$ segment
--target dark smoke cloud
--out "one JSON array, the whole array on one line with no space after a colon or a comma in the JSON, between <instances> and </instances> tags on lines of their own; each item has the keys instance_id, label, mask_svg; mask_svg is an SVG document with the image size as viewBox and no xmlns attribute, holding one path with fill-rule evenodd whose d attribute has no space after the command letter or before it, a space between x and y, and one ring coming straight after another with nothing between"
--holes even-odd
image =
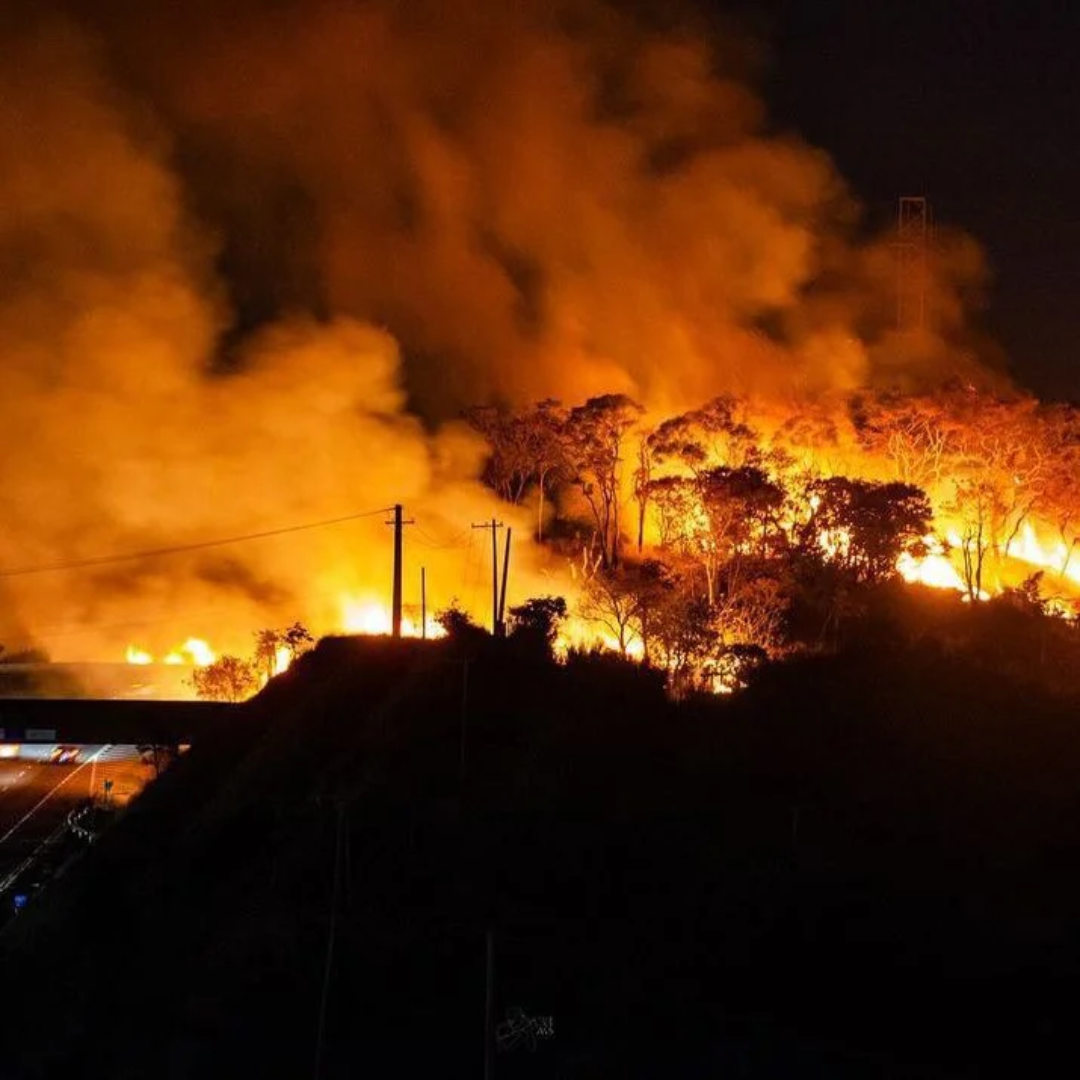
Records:
<instances>
[{"instance_id":1,"label":"dark smoke cloud","mask_svg":"<svg viewBox=\"0 0 1080 1080\"><path fill-rule=\"evenodd\" d=\"M892 362L892 248L852 240L857 210L827 157L793 137L770 132L761 102L745 81L747 50L689 24L651 19L603 3L534 1L509 5L461 1L181 4L161 15L125 3L95 8L91 24L108 44L115 71L169 123L188 201L215 230L239 329L297 308L323 316L344 313L388 327L405 349L410 395L427 416L446 415L479 398L630 389L646 397L692 399L721 388L760 390L849 385L873 376L876 349ZM938 321L916 357L940 367L964 322L954 311L959 286L982 274L978 255L950 246L935 287Z\"/></svg>"},{"instance_id":2,"label":"dark smoke cloud","mask_svg":"<svg viewBox=\"0 0 1080 1080\"><path fill-rule=\"evenodd\" d=\"M892 253L887 240L858 239L858 209L825 154L773 130L746 76L746 49L683 24L644 18L599 2L472 3L460 0L186 3L167 6L73 2L10 7L0 30L0 372L6 452L0 496L0 565L12 566L173 542L413 499L448 523L481 508L474 444L453 427L431 437L431 427L474 401L630 391L656 408L693 403L721 390L791 394L945 371L964 335L964 293L983 273L978 249L958 237L934 269L935 321L916 346L891 336ZM241 572L141 568L134 591L101 579L8 579L8 625L58 611L79 626L133 612L212 608L232 588L235 626L251 625L275 587L299 604L338 585L356 544L324 536L303 561L271 545L248 556Z\"/></svg>"}]
</instances>

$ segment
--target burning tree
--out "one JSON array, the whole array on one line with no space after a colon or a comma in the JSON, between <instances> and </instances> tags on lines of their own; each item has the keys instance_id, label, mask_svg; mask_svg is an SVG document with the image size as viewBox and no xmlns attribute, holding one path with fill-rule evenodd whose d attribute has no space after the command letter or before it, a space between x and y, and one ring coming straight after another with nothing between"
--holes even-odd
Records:
<instances>
[{"instance_id":1,"label":"burning tree","mask_svg":"<svg viewBox=\"0 0 1080 1080\"><path fill-rule=\"evenodd\" d=\"M641 645L641 658L646 662L653 660L658 631L666 605L675 601L682 588L682 580L669 566L656 558L638 562L625 561L615 570L597 572L585 585L578 610L586 620L599 626L610 635L622 655L627 656L636 642Z\"/></svg>"},{"instance_id":2,"label":"burning tree","mask_svg":"<svg viewBox=\"0 0 1080 1080\"><path fill-rule=\"evenodd\" d=\"M746 422L744 405L732 397L726 396L714 399L701 408L669 419L660 424L648 438L652 455L659 462L675 462L694 473L719 466L734 468L760 463L762 450L760 435Z\"/></svg>"},{"instance_id":3,"label":"burning tree","mask_svg":"<svg viewBox=\"0 0 1080 1080\"><path fill-rule=\"evenodd\" d=\"M1044 421L1047 466L1041 489L1038 509L1043 517L1052 522L1056 529L1060 546L1060 560L1055 569L1063 575L1067 572L1073 551L1080 540L1080 486L1076 483L1080 472L1080 415L1074 407L1059 405L1048 411Z\"/></svg>"},{"instance_id":4,"label":"burning tree","mask_svg":"<svg viewBox=\"0 0 1080 1080\"><path fill-rule=\"evenodd\" d=\"M756 646L767 655L781 650L784 639L784 621L788 606L785 584L763 565L754 573L744 573L741 568L729 575L716 606L715 621L725 650Z\"/></svg>"},{"instance_id":5,"label":"burning tree","mask_svg":"<svg viewBox=\"0 0 1080 1080\"><path fill-rule=\"evenodd\" d=\"M947 479L963 451L963 424L945 399L888 393L855 395L848 404L860 446L872 456L878 456L890 464L897 480L927 490Z\"/></svg>"},{"instance_id":6,"label":"burning tree","mask_svg":"<svg viewBox=\"0 0 1080 1080\"><path fill-rule=\"evenodd\" d=\"M871 393L754 409L744 400L722 397L640 429L641 407L621 394L594 398L566 411L547 402L515 413L479 412L473 421L493 442L492 484L514 502L535 485L572 524L576 491L591 518L594 538L583 551L579 613L617 651L656 662L684 687L791 647L790 634L809 644L808 623L822 622L820 641L835 638L841 623L869 610L874 585L897 576L982 597L1003 587L998 573L990 584L987 557L1016 558L1063 573L1080 534L1080 503L1074 477L1080 466L1080 421L1072 408L1042 409L1029 398L979 392L969 386L951 385L929 394ZM632 499L638 554L632 562L621 559L622 517ZM1038 531L1050 523L1061 540L1051 552L1039 547Z\"/></svg>"},{"instance_id":7,"label":"burning tree","mask_svg":"<svg viewBox=\"0 0 1080 1080\"><path fill-rule=\"evenodd\" d=\"M658 656L667 674L669 687L675 696L680 697L702 685L701 678L715 660L720 638L707 601L704 597L689 598L672 596L655 614L653 638L655 642L654 655Z\"/></svg>"},{"instance_id":8,"label":"burning tree","mask_svg":"<svg viewBox=\"0 0 1080 1080\"><path fill-rule=\"evenodd\" d=\"M728 558L754 553L762 557L781 540L780 515L785 493L780 485L770 480L763 470L754 466L743 466L739 468L718 467L699 476L698 485L701 501L709 520L711 530L718 546Z\"/></svg>"},{"instance_id":9,"label":"burning tree","mask_svg":"<svg viewBox=\"0 0 1080 1080\"><path fill-rule=\"evenodd\" d=\"M487 439L492 452L486 470L487 481L506 501L516 505L521 503L531 486L535 485L538 499L537 520L537 539L542 541L545 500L554 481L569 471L567 424L567 413L557 401L548 398L525 410L511 410L498 406L479 406L469 410L465 415L470 424Z\"/></svg>"},{"instance_id":10,"label":"burning tree","mask_svg":"<svg viewBox=\"0 0 1080 1080\"><path fill-rule=\"evenodd\" d=\"M640 637L636 624L639 611L639 598L635 590L632 576L624 567L597 571L585 584L579 604L579 611L586 621L595 624L610 635L622 656L628 656L631 643Z\"/></svg>"},{"instance_id":11,"label":"burning tree","mask_svg":"<svg viewBox=\"0 0 1080 1080\"><path fill-rule=\"evenodd\" d=\"M313 647L315 643L314 637L302 623L298 621L288 627L280 630L266 628L255 633L255 646L252 665L265 681L288 668L302 655Z\"/></svg>"},{"instance_id":12,"label":"burning tree","mask_svg":"<svg viewBox=\"0 0 1080 1080\"><path fill-rule=\"evenodd\" d=\"M689 477L663 476L652 483L652 496L660 521L660 547L698 564L704 575L708 602L712 607L716 596L716 578L720 568L731 559L753 553L761 554L781 540L780 513L784 500L784 490L755 465L736 468L721 466L708 469Z\"/></svg>"},{"instance_id":13,"label":"burning tree","mask_svg":"<svg viewBox=\"0 0 1080 1080\"><path fill-rule=\"evenodd\" d=\"M963 578L968 598L974 602L984 597L983 580L986 555L992 548L994 523L1002 517L1003 510L999 502L999 489L990 481L957 481L955 492L955 499L950 508L959 519L959 542L963 563Z\"/></svg>"},{"instance_id":14,"label":"burning tree","mask_svg":"<svg viewBox=\"0 0 1080 1080\"><path fill-rule=\"evenodd\" d=\"M643 410L640 405L625 395L608 395L590 399L570 412L565 431L566 460L571 481L580 491L590 508L600 546L602 564L606 569L617 566L619 559L623 448L628 434L637 423Z\"/></svg>"},{"instance_id":15,"label":"burning tree","mask_svg":"<svg viewBox=\"0 0 1080 1080\"><path fill-rule=\"evenodd\" d=\"M235 702L246 700L258 690L260 683L258 671L253 663L231 655L224 655L205 667L197 667L192 674L191 682L197 696L204 700Z\"/></svg>"},{"instance_id":16,"label":"burning tree","mask_svg":"<svg viewBox=\"0 0 1080 1080\"><path fill-rule=\"evenodd\" d=\"M901 483L878 483L841 477L831 477L814 483L810 490L812 514L803 531L803 544L821 548L828 558L850 571L857 581L874 582L896 574L898 558L906 551L916 550L931 529L932 509L926 496L920 489Z\"/></svg>"},{"instance_id":17,"label":"burning tree","mask_svg":"<svg viewBox=\"0 0 1080 1080\"><path fill-rule=\"evenodd\" d=\"M282 632L268 628L255 632L255 645L253 663L257 670L267 679L271 678L277 672L279 651L282 647Z\"/></svg>"}]
</instances>

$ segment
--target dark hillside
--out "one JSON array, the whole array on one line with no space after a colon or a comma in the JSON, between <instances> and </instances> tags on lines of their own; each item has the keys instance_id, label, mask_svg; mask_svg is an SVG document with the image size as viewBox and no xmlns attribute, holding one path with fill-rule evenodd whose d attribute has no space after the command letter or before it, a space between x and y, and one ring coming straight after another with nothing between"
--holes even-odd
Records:
<instances>
[{"instance_id":1,"label":"dark hillside","mask_svg":"<svg viewBox=\"0 0 1080 1080\"><path fill-rule=\"evenodd\" d=\"M329 639L246 708L239 723L193 749L3 938L6 1077L313 1076L330 924L334 924L322 1076L482 1076L485 932L495 934L498 1019L514 1006L554 1019L555 1039L497 1057L500 1077L840 1076L972 1076L1071 1051L1068 984L1077 976L1080 893L1071 869L1080 821L1080 721L1075 705L920 647L794 663L768 672L743 696L670 704L652 673L600 657L554 666L514 642L474 641L467 666L459 645Z\"/></svg>"}]
</instances>

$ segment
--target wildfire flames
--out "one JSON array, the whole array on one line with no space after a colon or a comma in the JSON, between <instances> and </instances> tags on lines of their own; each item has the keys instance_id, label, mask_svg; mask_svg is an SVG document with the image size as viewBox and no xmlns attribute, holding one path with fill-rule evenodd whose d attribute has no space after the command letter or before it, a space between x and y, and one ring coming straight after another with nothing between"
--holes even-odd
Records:
<instances>
[{"instance_id":1,"label":"wildfire flames","mask_svg":"<svg viewBox=\"0 0 1080 1080\"><path fill-rule=\"evenodd\" d=\"M345 598L341 603L340 633L353 634L384 635L392 633L392 616L389 607L375 599L360 600ZM446 631L433 615L428 615L424 627L418 617L414 618L403 611L401 631L403 637L436 639L446 636Z\"/></svg>"},{"instance_id":2,"label":"wildfire flames","mask_svg":"<svg viewBox=\"0 0 1080 1080\"><path fill-rule=\"evenodd\" d=\"M392 619L389 607L373 599L360 600L345 596L340 602L341 616L339 624L325 632L364 635L390 635L392 628ZM207 668L215 664L220 655L204 640L189 636L180 647L169 650L159 659L146 649L131 643L125 651L125 660L129 665L148 666L157 663L168 665L183 665L196 668ZM438 639L446 636L446 630L432 615L427 618L426 633L422 631L420 621L403 614L401 632L403 637ZM286 644L276 644L263 678L284 673L291 666L296 654Z\"/></svg>"},{"instance_id":3,"label":"wildfire flames","mask_svg":"<svg viewBox=\"0 0 1080 1080\"><path fill-rule=\"evenodd\" d=\"M896 329L894 235L871 227L825 153L772 129L749 75L747 43L599 0L485 2L434 0L223 5L194 0L149 22L124 17L123 5L74 3L64 20L30 11L0 28L0 253L7 268L0 297L0 428L5 434L0 501L0 641L10 651L38 646L60 661L114 658L188 665L197 671L251 652L253 633L297 619L316 633L389 631L390 538L383 507L406 506L406 635L439 636L435 613L453 604L488 625L492 553L482 521L514 530L507 607L550 594L568 599L561 644L605 647L728 686L753 647L779 653L790 584L776 568L816 560L865 580L892 574L981 601L1044 569L1046 600L1065 616L1080 578L1073 490L1080 445L1074 413L1033 401L984 368L966 310L986 276L978 244L942 224L925 262L925 322L912 332ZM260 678L284 667L297 649L262 649ZM425 626L418 612L420 566L429 584Z\"/></svg>"},{"instance_id":4,"label":"wildfire flames","mask_svg":"<svg viewBox=\"0 0 1080 1080\"><path fill-rule=\"evenodd\" d=\"M557 650L607 648L631 659L696 664L697 680L723 693L740 684L738 670L684 658L654 625L674 594L681 609L704 604L695 618L720 633L721 657L749 648L781 649L782 589L753 593L763 579L776 585L777 571L801 550L817 562L839 566L855 581L879 581L895 574L912 584L959 592L966 601L984 601L1037 572L1045 574L1055 594L1045 596L1046 613L1072 619L1080 568L1069 559L1080 511L1064 498L1071 489L1070 458L1047 456L1046 445L1063 436L1024 398L982 397L971 389L921 397L891 395L836 400L826 428L812 434L799 416L731 397L717 399L698 410L658 420L626 398L610 395L567 410L551 402L520 410L475 409L470 419L489 443L485 481L515 515L515 504L530 502L528 553L545 552L555 569L543 584L571 600L569 614L558 631ZM341 594L328 633L389 634L390 608L371 594ZM191 637L163 662L212 665L216 653L205 641ZM911 410L919 411L922 424L948 434L947 445L934 437L932 454L910 440ZM414 609L401 622L404 636L438 638L447 632L432 613L423 633ZM620 548L623 562L660 576L628 587L617 566ZM278 645L264 675L284 671L296 652ZM998 451L1008 458L996 466L986 418L996 418ZM1079 445L1080 422L1070 414L1065 446ZM132 645L126 654L131 663L151 663L149 651ZM1055 520L1058 540L1048 543L1046 520ZM544 540L543 529L562 523L559 537ZM919 472L925 488L901 478ZM478 553L474 544L463 543L467 559ZM638 526L637 551L630 539L635 518ZM473 568L487 573L483 556ZM525 587L538 584L530 572Z\"/></svg>"},{"instance_id":5,"label":"wildfire flames","mask_svg":"<svg viewBox=\"0 0 1080 1080\"><path fill-rule=\"evenodd\" d=\"M129 645L126 651L126 662L136 665L150 665L158 662L168 665L186 665L198 667L207 667L215 662L217 655L207 642L201 639L189 637L182 645L167 652L159 661L149 652L135 645Z\"/></svg>"}]
</instances>

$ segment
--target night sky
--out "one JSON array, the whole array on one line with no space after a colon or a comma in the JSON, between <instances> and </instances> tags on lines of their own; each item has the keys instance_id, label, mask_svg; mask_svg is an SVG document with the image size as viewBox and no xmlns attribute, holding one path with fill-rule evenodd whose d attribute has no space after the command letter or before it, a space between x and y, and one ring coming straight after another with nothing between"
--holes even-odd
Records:
<instances>
[{"instance_id":1,"label":"night sky","mask_svg":"<svg viewBox=\"0 0 1080 1080\"><path fill-rule=\"evenodd\" d=\"M865 206L870 222L885 221L900 194L926 195L937 220L964 228L984 245L994 274L983 324L1006 351L1014 377L1043 396L1080 399L1080 304L1080 83L1080 6L1068 3L947 2L931 5L831 0L764 0L740 11L769 44L763 91L776 126L793 129L828 152Z\"/></svg>"}]
</instances>

